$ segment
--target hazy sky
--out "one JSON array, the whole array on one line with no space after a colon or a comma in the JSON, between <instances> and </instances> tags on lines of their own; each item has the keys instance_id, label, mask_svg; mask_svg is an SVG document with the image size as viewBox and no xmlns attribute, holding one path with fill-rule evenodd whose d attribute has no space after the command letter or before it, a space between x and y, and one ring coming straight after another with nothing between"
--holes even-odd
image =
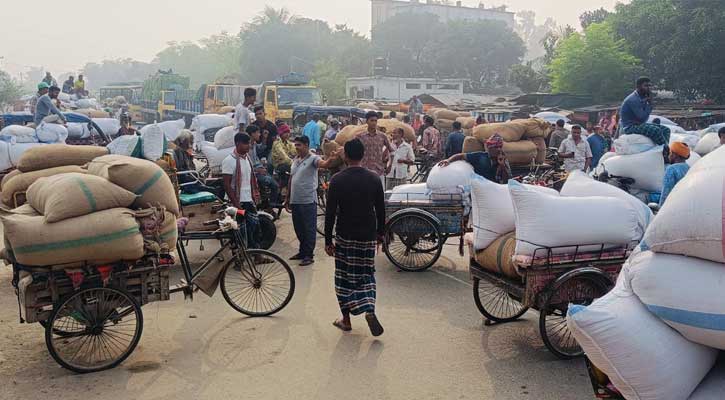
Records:
<instances>
[{"instance_id":1,"label":"hazy sky","mask_svg":"<svg viewBox=\"0 0 725 400\"><path fill-rule=\"evenodd\" d=\"M76 70L89 61L98 61L109 58L132 58L148 62L170 41L194 40L225 30L236 34L243 23L249 21L267 5L277 8L284 7L296 15L325 20L333 24L346 24L368 35L370 28L370 0L119 0L69 0L62 2L47 0L4 0L2 7L2 21L0 25L0 68L16 73L30 66L44 66L56 75ZM618 0L482 0L486 6L506 4L511 11L534 10L540 20L553 16L559 22L578 26L578 16L584 11L601 7L612 9ZM464 0L463 5L476 6L479 0ZM41 11L56 17L35 18Z\"/></svg>"}]
</instances>

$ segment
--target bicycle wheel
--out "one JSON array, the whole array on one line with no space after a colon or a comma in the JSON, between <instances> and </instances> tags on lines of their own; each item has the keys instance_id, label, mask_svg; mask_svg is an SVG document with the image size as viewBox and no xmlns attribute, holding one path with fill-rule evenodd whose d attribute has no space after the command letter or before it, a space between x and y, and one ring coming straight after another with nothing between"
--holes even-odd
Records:
<instances>
[{"instance_id":1,"label":"bicycle wheel","mask_svg":"<svg viewBox=\"0 0 725 400\"><path fill-rule=\"evenodd\" d=\"M50 354L62 367L78 373L96 372L116 367L132 353L140 339L143 326L143 319L141 309L136 300L125 292L115 289L102 287L86 289L72 295L55 308L46 324L45 339Z\"/></svg>"},{"instance_id":2,"label":"bicycle wheel","mask_svg":"<svg viewBox=\"0 0 725 400\"><path fill-rule=\"evenodd\" d=\"M237 311L248 316L267 316L280 312L290 301L295 291L295 279L292 271L288 264L277 255L265 250L251 249L246 251L247 256L236 257L226 265L221 277L220 286L222 294L229 305Z\"/></svg>"},{"instance_id":3,"label":"bicycle wheel","mask_svg":"<svg viewBox=\"0 0 725 400\"><path fill-rule=\"evenodd\" d=\"M383 249L389 260L397 267L403 270L413 272L422 271L433 266L440 256L445 239L435 222L428 217L414 212L407 212L392 219L386 227Z\"/></svg>"},{"instance_id":4,"label":"bicycle wheel","mask_svg":"<svg viewBox=\"0 0 725 400\"><path fill-rule=\"evenodd\" d=\"M520 301L514 298L503 289L485 280L474 278L473 294L475 303L479 311L488 319L495 322L501 323L513 321L524 315L529 308L523 306Z\"/></svg>"}]
</instances>

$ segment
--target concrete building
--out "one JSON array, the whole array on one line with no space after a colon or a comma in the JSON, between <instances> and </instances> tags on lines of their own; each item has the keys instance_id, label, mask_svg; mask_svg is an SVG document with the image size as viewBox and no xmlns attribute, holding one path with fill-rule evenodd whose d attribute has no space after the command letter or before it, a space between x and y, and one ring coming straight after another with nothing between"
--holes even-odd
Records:
<instances>
[{"instance_id":1,"label":"concrete building","mask_svg":"<svg viewBox=\"0 0 725 400\"><path fill-rule=\"evenodd\" d=\"M406 78L390 77L379 76L377 77L358 77L346 79L346 94L351 99L369 99L393 101L407 101L413 96L425 94L443 94L462 95L465 79Z\"/></svg>"},{"instance_id":2,"label":"concrete building","mask_svg":"<svg viewBox=\"0 0 725 400\"><path fill-rule=\"evenodd\" d=\"M509 27L513 29L515 24L513 12L504 11L502 7L490 8L485 8L481 2L478 7L469 7L463 6L461 1L456 1L455 5L447 1L421 0L371 0L372 6L372 27L374 32L375 26L383 22L394 15L407 12L412 13L429 13L439 16L441 22L446 22L456 20L470 20L474 21L487 20L497 20L505 22Z\"/></svg>"}]
</instances>

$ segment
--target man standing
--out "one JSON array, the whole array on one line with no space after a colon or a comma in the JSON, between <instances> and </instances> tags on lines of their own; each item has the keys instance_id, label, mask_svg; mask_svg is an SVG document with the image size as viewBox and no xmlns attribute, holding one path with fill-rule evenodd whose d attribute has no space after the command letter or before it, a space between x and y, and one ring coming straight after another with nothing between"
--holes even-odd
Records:
<instances>
[{"instance_id":1,"label":"man standing","mask_svg":"<svg viewBox=\"0 0 725 400\"><path fill-rule=\"evenodd\" d=\"M448 158L455 154L462 153L462 149L465 136L462 130L462 124L456 120L452 125L453 130L448 136L445 143L445 157Z\"/></svg>"},{"instance_id":2,"label":"man standing","mask_svg":"<svg viewBox=\"0 0 725 400\"><path fill-rule=\"evenodd\" d=\"M564 140L559 147L559 157L564 159L564 168L566 172L570 172L576 170L588 171L591 165L592 159L592 152L587 140L582 140L581 133L581 127L577 125L572 126L571 137Z\"/></svg>"},{"instance_id":3,"label":"man standing","mask_svg":"<svg viewBox=\"0 0 725 400\"><path fill-rule=\"evenodd\" d=\"M247 241L248 248L258 248L259 232L259 224L256 207L256 204L259 200L259 193L258 186L249 152L250 151L251 139L249 135L245 133L237 133L234 138L235 146L233 153L226 157L222 163L222 174L225 190L232 205L245 211L245 226Z\"/></svg>"},{"instance_id":4,"label":"man standing","mask_svg":"<svg viewBox=\"0 0 725 400\"><path fill-rule=\"evenodd\" d=\"M666 169L663 181L663 187L659 204L661 208L672 190L681 179L685 177L689 170L689 166L686 161L690 156L690 150L686 143L680 142L673 142L670 146L669 160L670 164Z\"/></svg>"},{"instance_id":5,"label":"man standing","mask_svg":"<svg viewBox=\"0 0 725 400\"><path fill-rule=\"evenodd\" d=\"M389 158L389 154L393 152L393 149L386 134L379 131L377 126L378 116L375 111L369 111L366 115L367 127L367 131L357 137L364 146L364 156L360 164L369 170L379 177L382 189L385 187L385 179L387 159Z\"/></svg>"},{"instance_id":6,"label":"man standing","mask_svg":"<svg viewBox=\"0 0 725 400\"><path fill-rule=\"evenodd\" d=\"M620 125L624 134L638 134L643 135L649 138L657 145L668 145L670 136L670 129L663 125L647 123L652 110L651 95L652 84L650 79L646 77L641 77L636 82L636 90L627 97L623 102L620 111Z\"/></svg>"},{"instance_id":7,"label":"man standing","mask_svg":"<svg viewBox=\"0 0 725 400\"><path fill-rule=\"evenodd\" d=\"M74 86L74 92L77 96L79 98L85 97L86 96L85 83L83 74L79 74L78 79L75 83Z\"/></svg>"},{"instance_id":8,"label":"man standing","mask_svg":"<svg viewBox=\"0 0 725 400\"><path fill-rule=\"evenodd\" d=\"M62 88L62 92L68 94L72 94L74 86L74 77L70 75L66 81L64 81Z\"/></svg>"},{"instance_id":9,"label":"man standing","mask_svg":"<svg viewBox=\"0 0 725 400\"><path fill-rule=\"evenodd\" d=\"M612 148L612 141L608 134L601 126L598 125L594 127L594 133L587 138L592 154L591 168L593 169L597 167L602 156Z\"/></svg>"},{"instance_id":10,"label":"man standing","mask_svg":"<svg viewBox=\"0 0 725 400\"><path fill-rule=\"evenodd\" d=\"M299 266L307 266L314 263L314 251L316 239L317 209L318 168L326 169L330 166L332 157L324 161L317 155L310 152L309 138L305 136L295 137L295 147L297 155L292 164L290 176L289 195L284 207L292 214L294 229L299 242L299 252L289 260L302 260Z\"/></svg>"},{"instance_id":11,"label":"man standing","mask_svg":"<svg viewBox=\"0 0 725 400\"><path fill-rule=\"evenodd\" d=\"M402 128L396 128L393 132L393 145L395 148L390 164L388 166L389 173L387 175L386 180L387 190L393 190L396 186L408 183L409 175L409 166L414 164L415 156L412 146L404 140L404 132Z\"/></svg>"},{"instance_id":12,"label":"man standing","mask_svg":"<svg viewBox=\"0 0 725 400\"><path fill-rule=\"evenodd\" d=\"M434 119L430 116L425 116L424 120L425 126L423 133L421 146L427 151L428 156L434 159L440 159L442 155L441 146L441 135L439 130L434 125Z\"/></svg>"},{"instance_id":13,"label":"man standing","mask_svg":"<svg viewBox=\"0 0 725 400\"><path fill-rule=\"evenodd\" d=\"M503 151L503 139L500 135L495 134L485 142L486 152L481 151L469 153L460 153L440 162L438 165L443 168L456 161L465 161L473 167L475 173L493 182L502 183L507 183L512 174L511 173L510 166Z\"/></svg>"},{"instance_id":14,"label":"man standing","mask_svg":"<svg viewBox=\"0 0 725 400\"><path fill-rule=\"evenodd\" d=\"M335 140L336 136L339 131L339 125L340 125L338 121L334 119L333 119L329 121L329 123L330 127L325 134L325 139L331 141Z\"/></svg>"},{"instance_id":15,"label":"man standing","mask_svg":"<svg viewBox=\"0 0 725 400\"><path fill-rule=\"evenodd\" d=\"M259 158L269 158L274 141L277 139L278 133L277 127L273 122L266 119L266 114L263 106L259 105L254 108L254 112L255 120L254 124L259 127L259 130L261 134L262 141L257 149L257 154Z\"/></svg>"},{"instance_id":16,"label":"man standing","mask_svg":"<svg viewBox=\"0 0 725 400\"><path fill-rule=\"evenodd\" d=\"M285 124L281 124L278 128L279 136L279 140L275 141L273 145L271 155L273 168L277 171L281 186L281 188L286 188L287 186L288 177L293 159L296 155L295 145L289 139L291 132L289 126Z\"/></svg>"},{"instance_id":17,"label":"man standing","mask_svg":"<svg viewBox=\"0 0 725 400\"><path fill-rule=\"evenodd\" d=\"M249 152L249 157L253 167L255 176L260 187L263 187L269 190L270 195L269 202L271 206L278 204L279 187L277 183L269 174L267 170L261 162L258 151L261 134L259 127L255 123L247 127L246 132L251 137L251 144Z\"/></svg>"},{"instance_id":18,"label":"man standing","mask_svg":"<svg viewBox=\"0 0 725 400\"><path fill-rule=\"evenodd\" d=\"M63 115L54 104L54 100L57 99L60 89L56 86L51 86L48 91L39 98L36 107L34 117L34 122L37 128L44 119L52 114L57 116L64 124L67 122Z\"/></svg>"},{"instance_id":19,"label":"man standing","mask_svg":"<svg viewBox=\"0 0 725 400\"><path fill-rule=\"evenodd\" d=\"M557 120L555 129L552 132L550 136L549 143L548 147L558 149L563 141L569 137L570 133L565 127L565 121L562 119Z\"/></svg>"},{"instance_id":20,"label":"man standing","mask_svg":"<svg viewBox=\"0 0 725 400\"><path fill-rule=\"evenodd\" d=\"M31 97L30 102L30 112L35 115L37 105L39 98L48 93L50 87L51 86L44 82L40 82L37 86L38 91Z\"/></svg>"},{"instance_id":21,"label":"man standing","mask_svg":"<svg viewBox=\"0 0 725 400\"><path fill-rule=\"evenodd\" d=\"M384 194L376 175L360 165L366 149L360 139L353 139L344 145L344 158L347 168L332 177L328 193L325 222L325 248L327 255L335 257L335 289L342 317L332 324L344 332L352 329L350 316L364 314L368 325L373 336L380 336L384 331L375 313L376 289L374 260L377 244L382 242L385 219ZM333 229L335 229L335 236L333 241Z\"/></svg>"},{"instance_id":22,"label":"man standing","mask_svg":"<svg viewBox=\"0 0 725 400\"><path fill-rule=\"evenodd\" d=\"M320 115L316 113L312 115L312 119L304 126L302 132L303 136L307 137L309 141L309 147L314 150L318 150L320 146L321 136L321 131L320 126L318 123L320 120Z\"/></svg>"},{"instance_id":23,"label":"man standing","mask_svg":"<svg viewBox=\"0 0 725 400\"><path fill-rule=\"evenodd\" d=\"M251 106L255 103L257 92L255 88L246 88L243 93L245 99L236 106L234 116L234 125L237 129L239 133L244 133L249 125L255 120L249 108Z\"/></svg>"}]
</instances>

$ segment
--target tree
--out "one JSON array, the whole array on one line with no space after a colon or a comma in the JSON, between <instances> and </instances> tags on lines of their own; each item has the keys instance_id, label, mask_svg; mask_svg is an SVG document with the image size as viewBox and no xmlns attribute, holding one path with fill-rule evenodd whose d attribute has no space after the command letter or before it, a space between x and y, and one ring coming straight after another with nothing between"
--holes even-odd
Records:
<instances>
[{"instance_id":1,"label":"tree","mask_svg":"<svg viewBox=\"0 0 725 400\"><path fill-rule=\"evenodd\" d=\"M432 64L433 51L441 50L432 44L439 40L446 28L437 15L426 13L399 13L376 26L372 33L372 41L375 53L388 59L388 73L399 76L431 76L435 70ZM411 29L415 26L424 27L426 29Z\"/></svg>"},{"instance_id":2,"label":"tree","mask_svg":"<svg viewBox=\"0 0 725 400\"><path fill-rule=\"evenodd\" d=\"M126 59L104 60L99 63L88 63L81 69L85 79L95 88L99 88L115 82L140 82L157 69L157 66L151 63L140 62L129 58ZM62 75L59 79L63 79Z\"/></svg>"},{"instance_id":3,"label":"tree","mask_svg":"<svg viewBox=\"0 0 725 400\"><path fill-rule=\"evenodd\" d=\"M646 72L656 83L659 88L673 90L684 98L695 99L706 97L719 102L725 101L725 55L720 49L725 39L725 3L715 0L634 0L627 4L618 4L614 13L608 19L619 36L631 44L633 54L642 59Z\"/></svg>"},{"instance_id":4,"label":"tree","mask_svg":"<svg viewBox=\"0 0 725 400\"><path fill-rule=\"evenodd\" d=\"M13 78L6 72L0 69L0 111L6 108L12 102L19 99L22 93L22 86Z\"/></svg>"},{"instance_id":5,"label":"tree","mask_svg":"<svg viewBox=\"0 0 725 400\"><path fill-rule=\"evenodd\" d=\"M611 13L607 10L603 8L598 8L600 9L585 12L581 14L579 18L582 29L586 29L590 25L594 23L600 23L604 22Z\"/></svg>"},{"instance_id":6,"label":"tree","mask_svg":"<svg viewBox=\"0 0 725 400\"><path fill-rule=\"evenodd\" d=\"M516 21L515 30L525 43L527 51L525 57L525 61L534 60L544 56L546 53L542 43L547 34L558 29L558 26L553 18L547 18L543 25L536 25L536 15L534 11L522 11L516 13Z\"/></svg>"},{"instance_id":7,"label":"tree","mask_svg":"<svg viewBox=\"0 0 725 400\"><path fill-rule=\"evenodd\" d=\"M541 40L541 44L543 47L545 52L543 61L546 65L550 64L554 57L557 48L559 44L575 32L575 29L569 25L564 26L566 27L558 27L554 30L547 32Z\"/></svg>"},{"instance_id":8,"label":"tree","mask_svg":"<svg viewBox=\"0 0 725 400\"><path fill-rule=\"evenodd\" d=\"M162 69L171 69L176 73L190 77L192 86L197 87L204 83L210 83L222 78L232 76L238 78L240 74L241 52L241 39L226 32L222 33L201 39L197 43L185 41L181 42L169 42L167 47L156 55L155 64Z\"/></svg>"},{"instance_id":9,"label":"tree","mask_svg":"<svg viewBox=\"0 0 725 400\"><path fill-rule=\"evenodd\" d=\"M610 101L619 100L631 90L632 84L640 70L640 60L630 54L625 41L617 38L611 26L606 23L596 23L591 25L582 33L573 33L563 40L556 50L554 58L549 66L552 90L556 93L563 92L592 95L597 101Z\"/></svg>"},{"instance_id":10,"label":"tree","mask_svg":"<svg viewBox=\"0 0 725 400\"><path fill-rule=\"evenodd\" d=\"M534 69L531 62L527 62L526 64L518 64L511 67L510 72L510 77L511 83L526 93L538 92L543 85L545 78L538 72Z\"/></svg>"},{"instance_id":11,"label":"tree","mask_svg":"<svg viewBox=\"0 0 725 400\"><path fill-rule=\"evenodd\" d=\"M330 104L336 104L346 98L345 83L348 76L334 59L326 59L317 63L312 74L312 83L319 87L323 95Z\"/></svg>"}]
</instances>

